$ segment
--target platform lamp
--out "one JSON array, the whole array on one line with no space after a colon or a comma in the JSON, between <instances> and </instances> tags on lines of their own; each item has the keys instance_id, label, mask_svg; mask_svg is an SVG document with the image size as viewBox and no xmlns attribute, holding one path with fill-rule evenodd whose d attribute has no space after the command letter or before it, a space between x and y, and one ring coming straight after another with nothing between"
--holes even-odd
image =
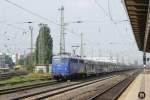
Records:
<instances>
[{"instance_id":1,"label":"platform lamp","mask_svg":"<svg viewBox=\"0 0 150 100\"><path fill-rule=\"evenodd\" d=\"M143 64L145 68L146 66L146 59L147 61L146 56L146 52L144 52L143 55Z\"/></svg>"}]
</instances>

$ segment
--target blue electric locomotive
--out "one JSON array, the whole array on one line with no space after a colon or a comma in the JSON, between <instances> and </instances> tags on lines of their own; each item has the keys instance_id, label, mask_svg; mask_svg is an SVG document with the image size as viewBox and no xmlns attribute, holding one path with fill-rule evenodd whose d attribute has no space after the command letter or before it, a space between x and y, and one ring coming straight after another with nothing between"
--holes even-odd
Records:
<instances>
[{"instance_id":1,"label":"blue electric locomotive","mask_svg":"<svg viewBox=\"0 0 150 100\"><path fill-rule=\"evenodd\" d=\"M57 80L62 79L68 79L72 77L76 76L80 74L84 75L85 74L84 67L85 69L84 65L84 61L83 59L75 58L67 57L55 56L57 57L53 57L52 66L52 74L53 78Z\"/></svg>"}]
</instances>

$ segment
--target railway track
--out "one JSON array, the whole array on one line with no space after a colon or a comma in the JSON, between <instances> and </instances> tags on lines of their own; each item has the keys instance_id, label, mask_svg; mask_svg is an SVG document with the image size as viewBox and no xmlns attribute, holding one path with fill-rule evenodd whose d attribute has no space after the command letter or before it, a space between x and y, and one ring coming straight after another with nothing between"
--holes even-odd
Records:
<instances>
[{"instance_id":1,"label":"railway track","mask_svg":"<svg viewBox=\"0 0 150 100\"><path fill-rule=\"evenodd\" d=\"M23 91L31 89L38 88L51 85L58 84L60 83L54 80L50 80L52 81L38 83L28 85L18 86L10 88L4 89L0 89L0 95L10 94L11 93ZM61 83L66 83L62 81Z\"/></svg>"},{"instance_id":2,"label":"railway track","mask_svg":"<svg viewBox=\"0 0 150 100\"><path fill-rule=\"evenodd\" d=\"M0 80L5 80L3 79L11 78L13 76L23 75L27 75L28 73L24 71L19 71L15 72L12 72L0 73Z\"/></svg>"},{"instance_id":3,"label":"railway track","mask_svg":"<svg viewBox=\"0 0 150 100\"><path fill-rule=\"evenodd\" d=\"M77 81L73 82L65 82L61 83L54 81L52 81L44 83L44 82L42 83L29 85L25 86L15 87L10 89L0 90L0 99L11 100L9 99L14 100L18 100L22 99L31 100L35 99L38 100L44 99L57 96L58 95L62 94L68 91L72 91L77 90L83 87L85 87L91 84L100 83L103 81L109 80L109 82L112 78L116 77L121 76L121 73L117 74L107 76L91 78ZM126 76L128 74L124 72L122 74Z\"/></svg>"},{"instance_id":4,"label":"railway track","mask_svg":"<svg viewBox=\"0 0 150 100\"><path fill-rule=\"evenodd\" d=\"M22 86L11 88L0 90L0 95L3 95L15 92L24 91L30 89L32 89L46 86L51 85L58 84L58 82L56 81L49 81L47 82L39 83L28 85Z\"/></svg>"},{"instance_id":5,"label":"railway track","mask_svg":"<svg viewBox=\"0 0 150 100\"><path fill-rule=\"evenodd\" d=\"M117 99L124 91L133 81L138 75L140 72L137 72L132 75L128 77L116 84L112 85L112 86L105 89L106 90L98 91L100 92L89 99L90 100L117 100Z\"/></svg>"},{"instance_id":6,"label":"railway track","mask_svg":"<svg viewBox=\"0 0 150 100\"><path fill-rule=\"evenodd\" d=\"M90 81L92 80L90 80L86 81L73 84L71 84L57 88L51 89L45 91L41 91L36 93L33 93L26 95L13 98L12 100L21 100L19 99L33 100L33 99L36 100L34 99L39 100L44 99L50 97L58 95L65 92L80 88L91 84L99 82L105 80L110 79L118 76L116 75L112 75L114 76L111 76L95 80Z\"/></svg>"}]
</instances>

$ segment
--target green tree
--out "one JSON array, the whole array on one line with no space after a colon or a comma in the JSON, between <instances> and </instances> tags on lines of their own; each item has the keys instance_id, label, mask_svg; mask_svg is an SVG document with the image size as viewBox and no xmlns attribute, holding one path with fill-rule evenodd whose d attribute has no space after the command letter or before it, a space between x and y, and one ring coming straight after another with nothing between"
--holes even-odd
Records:
<instances>
[{"instance_id":1,"label":"green tree","mask_svg":"<svg viewBox=\"0 0 150 100\"><path fill-rule=\"evenodd\" d=\"M52 62L52 55L53 41L51 35L50 36L50 31L49 27L45 24L41 24L39 25L40 27L39 34L37 38L36 45L35 56L35 60L37 65L41 65L41 64L43 65L48 64Z\"/></svg>"}]
</instances>

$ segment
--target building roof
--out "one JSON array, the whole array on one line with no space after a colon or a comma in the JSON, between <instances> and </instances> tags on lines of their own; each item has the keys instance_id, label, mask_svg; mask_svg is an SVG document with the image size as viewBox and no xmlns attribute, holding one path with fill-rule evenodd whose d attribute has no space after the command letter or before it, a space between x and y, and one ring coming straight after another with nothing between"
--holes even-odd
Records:
<instances>
[{"instance_id":1,"label":"building roof","mask_svg":"<svg viewBox=\"0 0 150 100\"><path fill-rule=\"evenodd\" d=\"M125 2L125 4L129 17L133 31L135 37L139 50L143 51L150 52L150 38L149 33L150 23L149 8L149 0L124 0Z\"/></svg>"}]
</instances>

